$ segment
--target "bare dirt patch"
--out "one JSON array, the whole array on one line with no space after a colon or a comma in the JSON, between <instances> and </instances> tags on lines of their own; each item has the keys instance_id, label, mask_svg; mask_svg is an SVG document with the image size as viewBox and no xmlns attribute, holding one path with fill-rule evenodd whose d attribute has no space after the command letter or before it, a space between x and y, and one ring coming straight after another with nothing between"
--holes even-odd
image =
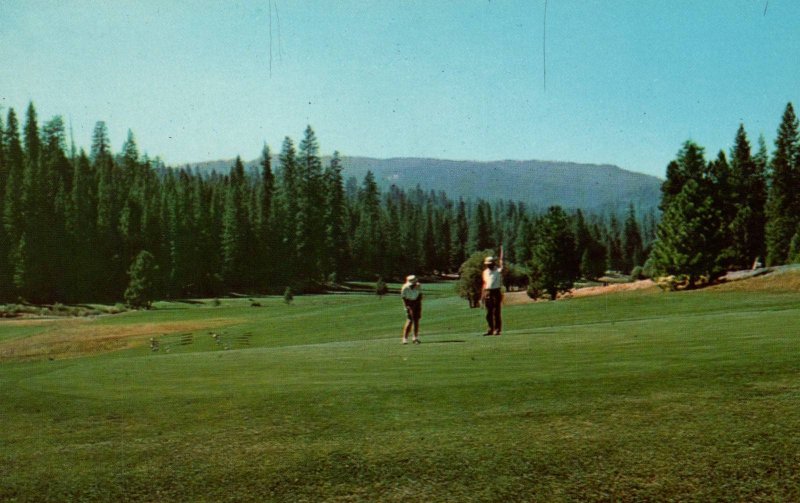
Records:
<instances>
[{"instance_id":1,"label":"bare dirt patch","mask_svg":"<svg viewBox=\"0 0 800 503\"><path fill-rule=\"evenodd\" d=\"M558 298L575 298L615 293L656 288L655 283L651 280L647 279L626 283L619 283L602 286L586 287L572 290ZM537 302L532 299L530 299L525 291L504 293L504 305L512 305L527 304Z\"/></svg>"},{"instance_id":2,"label":"bare dirt patch","mask_svg":"<svg viewBox=\"0 0 800 503\"><path fill-rule=\"evenodd\" d=\"M125 325L107 325L98 323L97 320L73 319L71 320L21 320L17 323L38 323L54 325L44 332L24 338L10 340L0 344L0 361L17 360L27 360L45 357L52 359L71 358L138 347L148 344L151 337L167 334L198 331L233 324L237 320L223 319L213 319L200 321L184 322L140 323Z\"/></svg>"},{"instance_id":3,"label":"bare dirt patch","mask_svg":"<svg viewBox=\"0 0 800 503\"><path fill-rule=\"evenodd\" d=\"M622 283L610 284L606 286L598 286L575 289L572 290L569 295L574 298L614 293L648 289L657 287L651 279L645 279L627 283Z\"/></svg>"},{"instance_id":4,"label":"bare dirt patch","mask_svg":"<svg viewBox=\"0 0 800 503\"><path fill-rule=\"evenodd\" d=\"M776 267L762 275L755 277L725 282L708 288L719 291L739 291L762 292L800 292L800 268L796 266L788 266Z\"/></svg>"}]
</instances>

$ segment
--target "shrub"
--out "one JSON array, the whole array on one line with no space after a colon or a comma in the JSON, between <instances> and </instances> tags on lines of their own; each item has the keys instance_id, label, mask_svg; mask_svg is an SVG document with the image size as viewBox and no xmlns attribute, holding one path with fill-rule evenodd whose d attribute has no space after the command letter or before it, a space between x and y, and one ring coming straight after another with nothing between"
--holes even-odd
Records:
<instances>
[{"instance_id":1,"label":"shrub","mask_svg":"<svg viewBox=\"0 0 800 503\"><path fill-rule=\"evenodd\" d=\"M287 286L284 292L283 298L285 303L289 305L293 302L294 296L291 287Z\"/></svg>"},{"instance_id":2,"label":"shrub","mask_svg":"<svg viewBox=\"0 0 800 503\"><path fill-rule=\"evenodd\" d=\"M381 278L379 278L376 284L376 295L377 295L381 298L388 293L388 287L384 280Z\"/></svg>"},{"instance_id":3,"label":"shrub","mask_svg":"<svg viewBox=\"0 0 800 503\"><path fill-rule=\"evenodd\" d=\"M494 255L493 250L486 250L473 253L460 267L459 270L460 277L457 286L457 291L459 296L465 299L470 303L470 307L475 308L480 306L481 293L483 281L482 276L483 266L483 262L486 257Z\"/></svg>"}]
</instances>

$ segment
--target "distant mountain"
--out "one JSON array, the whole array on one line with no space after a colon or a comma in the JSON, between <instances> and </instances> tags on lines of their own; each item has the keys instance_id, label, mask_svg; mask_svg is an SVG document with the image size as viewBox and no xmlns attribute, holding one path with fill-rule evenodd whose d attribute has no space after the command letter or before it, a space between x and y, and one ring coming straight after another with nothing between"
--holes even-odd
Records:
<instances>
[{"instance_id":1,"label":"distant mountain","mask_svg":"<svg viewBox=\"0 0 800 503\"><path fill-rule=\"evenodd\" d=\"M355 177L360 184L368 170L373 172L380 187L384 190L394 184L402 189L412 189L418 186L426 191L443 191L452 199L471 199L482 198L490 201L501 199L520 201L534 207L543 208L557 204L567 208L579 208L591 210L623 209L631 202L638 208L652 208L659 204L661 179L653 176L624 170L616 166L530 160L526 161L509 160L485 162L411 158L380 159L361 157L343 157L344 178ZM202 171L215 170L219 173L226 173L234 163L230 160L191 164ZM256 167L259 161L249 161L245 166ZM272 166L279 165L276 159Z\"/></svg>"}]
</instances>

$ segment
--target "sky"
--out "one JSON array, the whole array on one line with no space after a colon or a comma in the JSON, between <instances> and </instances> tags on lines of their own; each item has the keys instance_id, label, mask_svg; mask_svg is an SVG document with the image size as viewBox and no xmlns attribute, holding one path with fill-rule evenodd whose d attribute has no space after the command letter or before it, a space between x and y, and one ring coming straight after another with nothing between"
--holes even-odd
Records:
<instances>
[{"instance_id":1,"label":"sky","mask_svg":"<svg viewBox=\"0 0 800 503\"><path fill-rule=\"evenodd\" d=\"M762 134L770 150L787 102L800 106L800 3L796 0L263 0L244 1L122 0L0 0L0 114L13 107L21 119L32 100L41 124L59 114L72 128L76 145L88 149L95 122L106 121L112 146L119 151L131 129L141 151L173 165L237 157L257 159L265 142L277 152L288 135L298 144L308 124L315 130L322 154L379 157L425 157L460 160L542 160L607 164L664 178L667 164L689 138L705 148L708 159L729 150L741 122L754 146Z\"/></svg>"}]
</instances>

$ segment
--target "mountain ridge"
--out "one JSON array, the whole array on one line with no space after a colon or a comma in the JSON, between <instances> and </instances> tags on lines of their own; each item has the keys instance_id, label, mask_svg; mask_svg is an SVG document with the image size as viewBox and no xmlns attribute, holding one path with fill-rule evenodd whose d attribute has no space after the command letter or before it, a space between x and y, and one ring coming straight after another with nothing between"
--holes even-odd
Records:
<instances>
[{"instance_id":1,"label":"mountain ridge","mask_svg":"<svg viewBox=\"0 0 800 503\"><path fill-rule=\"evenodd\" d=\"M384 190L394 185L407 190L419 187L426 191L444 192L452 199L481 199L490 200L503 199L523 202L533 207L544 208L554 205L591 210L622 209L632 203L638 208L652 209L658 205L662 180L654 176L627 170L611 164L595 164L558 161L525 160L471 161L413 157L397 157L382 159L369 157L349 156L341 158L344 178L355 177L359 185L368 171L373 173L380 188ZM235 160L216 160L185 165L205 172L227 173ZM245 162L246 170L258 167L259 159ZM273 167L279 167L277 156L273 156ZM325 156L322 163L328 164L330 157Z\"/></svg>"}]
</instances>

